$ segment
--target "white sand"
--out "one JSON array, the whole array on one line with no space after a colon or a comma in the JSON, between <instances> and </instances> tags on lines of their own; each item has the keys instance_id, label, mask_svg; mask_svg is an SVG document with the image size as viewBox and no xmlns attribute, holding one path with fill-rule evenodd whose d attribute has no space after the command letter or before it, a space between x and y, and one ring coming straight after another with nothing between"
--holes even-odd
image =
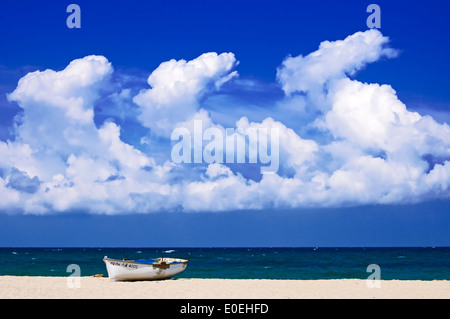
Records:
<instances>
[{"instance_id":1,"label":"white sand","mask_svg":"<svg viewBox=\"0 0 450 319\"><path fill-rule=\"evenodd\" d=\"M37 277L15 276L0 276L0 298L96 298L152 298L175 299L217 298L221 299L264 298L356 298L450 298L450 281L441 280L437 281L401 281L397 280L381 281L381 288L368 288L366 280L347 279L341 280L252 280L230 279L174 279L159 281L121 282L113 282L107 278L79 277L80 288L68 288L74 278L64 277Z\"/></svg>"}]
</instances>

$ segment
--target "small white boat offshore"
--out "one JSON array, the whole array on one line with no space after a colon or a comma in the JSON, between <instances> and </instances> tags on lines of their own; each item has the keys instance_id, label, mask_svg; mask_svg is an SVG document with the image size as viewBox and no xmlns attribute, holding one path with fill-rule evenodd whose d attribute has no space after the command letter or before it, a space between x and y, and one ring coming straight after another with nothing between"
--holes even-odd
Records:
<instances>
[{"instance_id":1,"label":"small white boat offshore","mask_svg":"<svg viewBox=\"0 0 450 319\"><path fill-rule=\"evenodd\" d=\"M148 280L167 279L185 270L188 260L173 258L138 259L136 260L122 259L124 260L108 258L106 255L102 260L105 262L109 278L113 281L133 281Z\"/></svg>"}]
</instances>

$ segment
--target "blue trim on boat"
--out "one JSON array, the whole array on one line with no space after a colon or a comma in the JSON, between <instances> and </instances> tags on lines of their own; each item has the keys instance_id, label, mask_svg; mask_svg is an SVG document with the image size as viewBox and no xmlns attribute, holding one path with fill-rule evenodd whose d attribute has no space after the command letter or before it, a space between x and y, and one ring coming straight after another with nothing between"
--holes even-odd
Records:
<instances>
[{"instance_id":1,"label":"blue trim on boat","mask_svg":"<svg viewBox=\"0 0 450 319\"><path fill-rule=\"evenodd\" d=\"M132 262L147 264L151 264L155 263L155 260L153 259L139 259L135 260Z\"/></svg>"}]
</instances>

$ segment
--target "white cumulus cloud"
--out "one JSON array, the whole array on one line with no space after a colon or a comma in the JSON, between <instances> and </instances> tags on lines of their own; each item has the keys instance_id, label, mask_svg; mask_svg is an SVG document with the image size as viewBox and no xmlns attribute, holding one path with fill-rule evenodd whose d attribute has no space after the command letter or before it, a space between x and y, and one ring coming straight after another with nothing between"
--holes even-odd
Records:
<instances>
[{"instance_id":1,"label":"white cumulus cloud","mask_svg":"<svg viewBox=\"0 0 450 319\"><path fill-rule=\"evenodd\" d=\"M152 72L148 79L148 83L152 88L141 91L133 100L140 108L141 113L139 119L143 125L151 129L154 134L167 137L171 134L172 130L178 122L182 122L191 117L200 109L199 100L208 90L219 87L224 83L237 75L237 71L232 71L237 62L233 53L226 53L218 54L214 52L201 54L202 55L190 61L182 60L172 60L161 63L159 67Z\"/></svg>"},{"instance_id":2,"label":"white cumulus cloud","mask_svg":"<svg viewBox=\"0 0 450 319\"><path fill-rule=\"evenodd\" d=\"M90 56L72 61L65 69L58 71L50 70L30 72L19 81L16 89L8 95L9 101L22 107L13 129L14 139L0 142L0 210L8 212L21 212L39 214L76 211L111 214L135 212L140 213L163 211L220 211L231 210L335 206L416 202L436 198L448 198L450 191L450 126L410 110L398 97L394 88L386 84L362 83L354 78L368 63L396 56L397 51L389 47L389 39L375 29L352 34L343 40L322 42L317 50L304 56L288 56L277 70L277 80L286 96L277 101L274 110L287 110L285 115L253 108L246 117L237 116L233 135L227 136L224 124L212 118L201 99L220 90L224 83L237 75L237 61L233 53L205 53L190 61L172 60L161 63L148 77L149 88L139 91L117 85L117 92L103 93L114 70L110 62L104 56ZM246 174L251 170L259 172L260 163L249 163L250 144L245 163L229 165L225 162L186 164L172 162L170 156L170 136L175 127L185 127L191 134L197 121L202 123L203 130L213 127L225 137L224 147L231 138L245 143L245 136L240 133L252 129L276 129L278 156L274 174ZM118 110L124 99L139 112L129 115L152 132L152 139L144 135L137 137L136 145L125 141L124 134L134 127L121 127L111 118L101 123L95 123L95 103L106 94L114 115L115 103ZM231 114L235 111L231 106L220 110ZM259 112L257 120L251 117Z\"/></svg>"},{"instance_id":3,"label":"white cumulus cloud","mask_svg":"<svg viewBox=\"0 0 450 319\"><path fill-rule=\"evenodd\" d=\"M325 41L321 43L318 50L304 57L301 55L294 57L290 56L284 60L277 73L277 77L280 82L285 93L289 94L296 91L308 91L324 84L330 79L346 77L347 74L352 75L369 63L377 61L382 57L393 57L397 55L397 51L387 46L389 39L382 35L377 29L373 29L363 32L358 32L349 36L345 40L331 41Z\"/></svg>"}]
</instances>

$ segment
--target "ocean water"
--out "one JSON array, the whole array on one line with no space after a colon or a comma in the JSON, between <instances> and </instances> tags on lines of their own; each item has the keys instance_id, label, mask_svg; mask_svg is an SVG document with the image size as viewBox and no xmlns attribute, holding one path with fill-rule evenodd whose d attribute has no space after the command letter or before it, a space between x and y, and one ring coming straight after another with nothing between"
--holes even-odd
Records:
<instances>
[{"instance_id":1,"label":"ocean water","mask_svg":"<svg viewBox=\"0 0 450 319\"><path fill-rule=\"evenodd\" d=\"M188 266L185 271L175 276L175 278L291 279L330 279L353 278L366 279L371 273L367 272L368 265L377 264L381 271L381 279L388 280L394 279L403 280L450 280L450 247L445 248L0 248L0 275L33 276L68 276L72 273L66 270L70 264L80 265L81 276L90 276L96 274L103 274L107 276L106 268L102 260L104 256L121 259L125 257L132 259L163 257L171 257L189 259Z\"/></svg>"}]
</instances>

